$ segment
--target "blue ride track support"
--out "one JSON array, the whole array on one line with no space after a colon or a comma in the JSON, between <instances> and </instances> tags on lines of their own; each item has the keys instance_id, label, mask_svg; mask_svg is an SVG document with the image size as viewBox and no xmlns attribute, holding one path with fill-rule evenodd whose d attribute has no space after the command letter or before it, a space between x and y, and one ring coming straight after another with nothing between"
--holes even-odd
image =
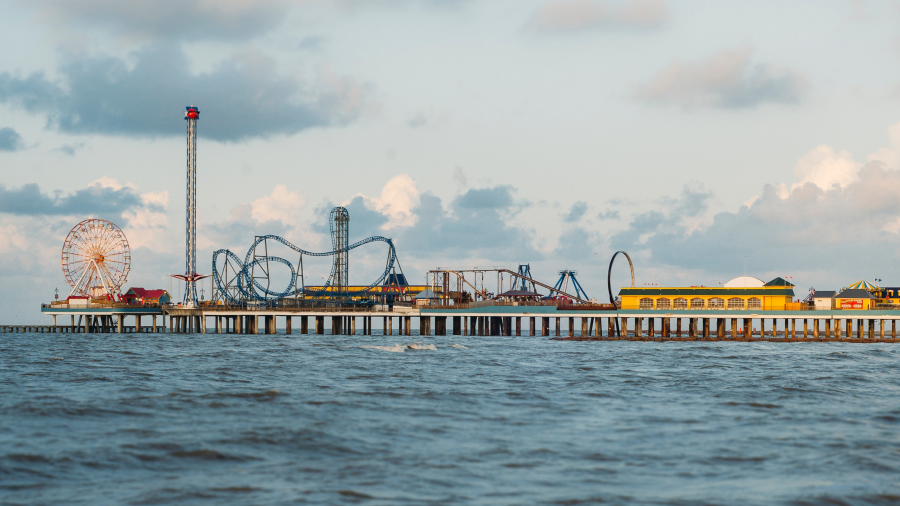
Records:
<instances>
[{"instance_id":1,"label":"blue ride track support","mask_svg":"<svg viewBox=\"0 0 900 506\"><path fill-rule=\"evenodd\" d=\"M530 264L519 264L518 269L518 274L520 278L519 283L519 287L514 287L517 289L523 291L536 293L536 288L533 282L526 281L533 278L530 271ZM529 290L529 283L531 286Z\"/></svg>"},{"instance_id":2,"label":"blue ride track support","mask_svg":"<svg viewBox=\"0 0 900 506\"><path fill-rule=\"evenodd\" d=\"M575 291L575 296L589 301L589 298L581 286L576 277L577 271L564 270L560 272L560 278L554 287L554 289L564 292L568 292L568 282L571 281Z\"/></svg>"},{"instance_id":3,"label":"blue ride track support","mask_svg":"<svg viewBox=\"0 0 900 506\"><path fill-rule=\"evenodd\" d=\"M212 258L213 278L216 288L230 304L240 304L245 301L268 302L285 298L292 294L325 295L332 297L347 297L349 293L339 293L326 290L299 290L296 285L297 279L297 270L288 260L275 256L253 256L255 249L262 241L272 240L280 243L303 256L322 257L348 252L353 249L374 242L385 242L389 247L389 257L384 271L378 279L364 289L353 294L369 293L375 286L381 285L391 272L396 261L396 250L391 240L380 235L367 238L340 249L327 252L313 252L301 249L283 238L275 235L258 236L249 249L243 261L230 250L222 249L215 251ZM270 261L284 264L290 269L291 275L290 283L284 291L278 292L263 286L252 277L251 271L254 266ZM222 283L222 278L217 267L219 255L224 255L239 269L234 286L244 300L236 300Z\"/></svg>"}]
</instances>

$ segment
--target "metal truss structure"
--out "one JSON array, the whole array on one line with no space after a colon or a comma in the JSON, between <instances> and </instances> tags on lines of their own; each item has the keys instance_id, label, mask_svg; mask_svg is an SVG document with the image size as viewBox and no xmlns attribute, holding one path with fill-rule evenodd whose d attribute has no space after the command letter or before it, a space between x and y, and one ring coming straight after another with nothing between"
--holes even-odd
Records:
<instances>
[{"instance_id":1,"label":"metal truss structure","mask_svg":"<svg viewBox=\"0 0 900 506\"><path fill-rule=\"evenodd\" d=\"M199 109L193 106L187 106L185 113L185 119L187 123L186 210L186 235L185 254L186 266L184 275L172 275L174 277L185 281L183 304L186 307L198 307L199 303L196 285L196 281L208 277L208 275L199 275L196 271L196 197L197 183L196 176L197 122L199 118Z\"/></svg>"},{"instance_id":2,"label":"metal truss structure","mask_svg":"<svg viewBox=\"0 0 900 506\"><path fill-rule=\"evenodd\" d=\"M388 244L389 250L384 271L373 283L362 289L352 292L352 296L377 295L375 288L380 287L390 274L396 275L395 265L399 265L394 245L390 239L379 236L370 237L336 250L325 252L311 252L300 248L281 237L273 235L256 236L243 261L227 248L214 251L212 264L214 284L216 288L215 300L220 300L230 305L265 304L291 297L321 297L333 299L348 299L351 294L344 284L340 291L330 280L323 289L313 290L306 288L303 273L303 256L318 257L332 256L343 253L345 258L350 250L375 242L382 242ZM277 263L287 266L290 271L290 283L281 291L270 287L269 273L270 263ZM298 253L299 257L298 268L285 258L268 255L268 241L274 241ZM219 257L223 257L222 268L219 268Z\"/></svg>"},{"instance_id":3,"label":"metal truss structure","mask_svg":"<svg viewBox=\"0 0 900 506\"><path fill-rule=\"evenodd\" d=\"M559 271L560 277L554 287L559 293L563 293L567 292L570 281L576 296L585 299L589 299L589 298L581 286L576 277L578 271L564 270Z\"/></svg>"},{"instance_id":4,"label":"metal truss structure","mask_svg":"<svg viewBox=\"0 0 900 506\"><path fill-rule=\"evenodd\" d=\"M523 291L530 292L536 292L536 288L533 282L526 281L532 277L530 270L530 264L520 264L518 267L518 274L520 277L520 282L519 286L513 288Z\"/></svg>"},{"instance_id":5,"label":"metal truss structure","mask_svg":"<svg viewBox=\"0 0 900 506\"><path fill-rule=\"evenodd\" d=\"M496 300L500 298L505 288L514 289L523 286L530 291L536 292L536 287L540 287L549 291L551 295L564 297L579 303L590 303L582 289L579 293L573 294L567 293L564 288L543 283L530 276L530 267L526 265L525 271L520 264L518 272L500 267L481 267L454 269L437 268L428 272L427 277L428 283L435 294L440 293L439 299L446 301L457 299L467 286L471 289L475 300ZM495 292L488 291L484 281L486 273L496 274L497 283ZM455 276L456 293L450 289L452 281L451 276ZM530 286L531 290L526 288Z\"/></svg>"},{"instance_id":6,"label":"metal truss structure","mask_svg":"<svg viewBox=\"0 0 900 506\"><path fill-rule=\"evenodd\" d=\"M336 207L331 210L329 220L334 259L332 271L329 280L329 284L335 292L341 293L346 292L349 284L349 212L343 207Z\"/></svg>"}]
</instances>

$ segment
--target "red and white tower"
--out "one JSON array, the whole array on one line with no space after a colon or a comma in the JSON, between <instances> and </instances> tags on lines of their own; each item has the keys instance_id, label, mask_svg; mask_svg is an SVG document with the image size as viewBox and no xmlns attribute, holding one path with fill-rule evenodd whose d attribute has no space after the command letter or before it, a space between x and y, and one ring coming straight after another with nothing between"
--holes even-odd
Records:
<instances>
[{"instance_id":1,"label":"red and white tower","mask_svg":"<svg viewBox=\"0 0 900 506\"><path fill-rule=\"evenodd\" d=\"M196 273L196 172L197 122L199 118L199 108L192 106L187 106L185 114L185 119L187 123L187 171L186 194L186 271L184 275L174 275L172 276L185 281L185 288L183 302L184 307L199 307L199 303L196 285L196 281L209 276Z\"/></svg>"}]
</instances>

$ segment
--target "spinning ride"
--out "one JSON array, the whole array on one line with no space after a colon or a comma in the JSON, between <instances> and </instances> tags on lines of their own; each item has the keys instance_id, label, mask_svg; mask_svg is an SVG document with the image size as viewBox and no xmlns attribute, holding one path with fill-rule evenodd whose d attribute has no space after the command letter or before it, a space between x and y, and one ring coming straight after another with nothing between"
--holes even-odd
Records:
<instances>
[{"instance_id":1,"label":"spinning ride","mask_svg":"<svg viewBox=\"0 0 900 506\"><path fill-rule=\"evenodd\" d=\"M130 269L131 257L129 244L122 230L110 221L98 219L88 219L79 223L69 232L62 249L62 269L67 282L72 288L70 296L106 297L111 298L120 293L120 289L126 280Z\"/></svg>"}]
</instances>

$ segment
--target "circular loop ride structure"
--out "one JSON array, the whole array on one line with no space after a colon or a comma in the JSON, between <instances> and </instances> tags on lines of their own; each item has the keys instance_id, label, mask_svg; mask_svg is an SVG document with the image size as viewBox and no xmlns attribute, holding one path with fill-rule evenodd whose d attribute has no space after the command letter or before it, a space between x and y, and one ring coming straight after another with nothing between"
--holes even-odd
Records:
<instances>
[{"instance_id":1,"label":"circular loop ride structure","mask_svg":"<svg viewBox=\"0 0 900 506\"><path fill-rule=\"evenodd\" d=\"M118 294L130 271L131 253L127 239L121 229L110 221L98 219L88 219L77 224L69 233L65 239L61 254L62 268L66 281L72 288L70 296L106 297L111 298Z\"/></svg>"},{"instance_id":2,"label":"circular loop ride structure","mask_svg":"<svg viewBox=\"0 0 900 506\"><path fill-rule=\"evenodd\" d=\"M378 235L344 246L340 244L345 239L334 241L337 249L326 252L311 252L298 247L281 237L273 235L257 236L243 260L227 249L216 250L213 255L213 280L218 294L225 303L232 305L242 305L249 302L266 304L293 296L323 297L337 300L350 298L347 283L347 260L349 251L364 245L375 242L382 242L388 245L389 251L384 271L374 282L361 290L353 290L354 297L372 293L375 287L382 285L398 264L395 247L390 239ZM312 257L335 256L331 277L322 289L307 289L303 283L302 260L304 255ZM290 282L283 291L273 290L269 285L269 262L277 263L287 266L290 271ZM281 257L267 255L268 244L270 240L281 244L298 253L300 257L300 271L289 261ZM263 244L264 253L260 255L256 250ZM222 269L219 268L219 256L223 257ZM297 284L299 278L301 283Z\"/></svg>"},{"instance_id":3,"label":"circular loop ride structure","mask_svg":"<svg viewBox=\"0 0 900 506\"><path fill-rule=\"evenodd\" d=\"M610 304L618 305L615 300L612 292L611 281L612 270L616 257L620 254L624 255L629 265L631 277L631 287L633 288L635 283L634 270L632 260L626 251L617 251L611 258L608 271L608 289ZM618 317L615 320L616 335L621 338Z\"/></svg>"}]
</instances>

